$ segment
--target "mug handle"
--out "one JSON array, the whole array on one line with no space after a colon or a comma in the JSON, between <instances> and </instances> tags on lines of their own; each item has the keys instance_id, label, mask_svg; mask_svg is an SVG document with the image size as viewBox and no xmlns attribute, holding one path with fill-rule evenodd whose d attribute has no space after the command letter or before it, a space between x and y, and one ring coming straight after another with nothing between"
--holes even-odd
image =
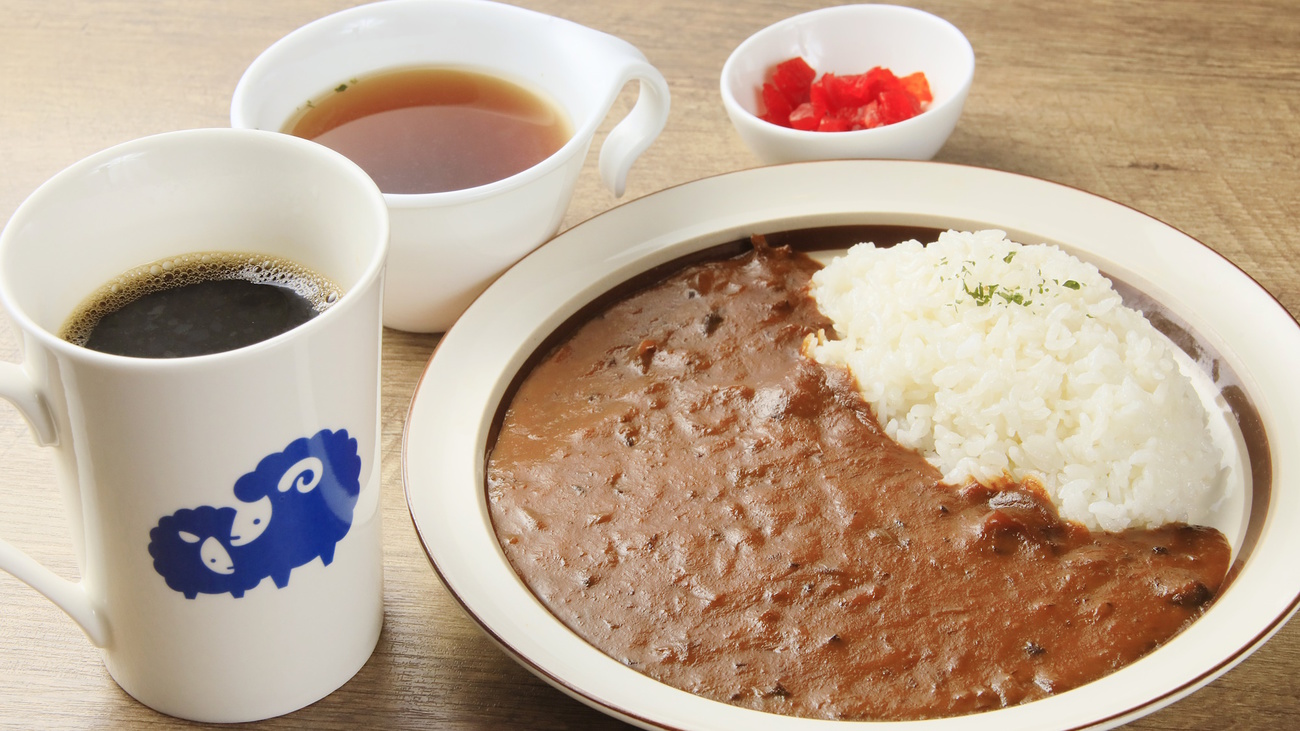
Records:
<instances>
[{"instance_id":1,"label":"mug handle","mask_svg":"<svg viewBox=\"0 0 1300 731\"><path fill-rule=\"evenodd\" d=\"M0 570L8 572L49 599L73 619L97 647L106 647L109 640L108 626L102 612L97 610L81 582L73 582L59 576L8 542L0 540ZM57 436L53 421L44 399L21 366L0 361L0 397L12 403L28 422L37 443L42 446L57 445Z\"/></svg>"},{"instance_id":2,"label":"mug handle","mask_svg":"<svg viewBox=\"0 0 1300 731\"><path fill-rule=\"evenodd\" d=\"M670 107L670 93L665 79L657 69L643 60L633 59L624 66L614 89L621 90L624 85L634 80L639 81L639 96L631 112L613 128L605 140L600 151L598 167L604 185L617 197L621 197L625 190L626 179L633 162L648 148L663 129L668 119Z\"/></svg>"}]
</instances>

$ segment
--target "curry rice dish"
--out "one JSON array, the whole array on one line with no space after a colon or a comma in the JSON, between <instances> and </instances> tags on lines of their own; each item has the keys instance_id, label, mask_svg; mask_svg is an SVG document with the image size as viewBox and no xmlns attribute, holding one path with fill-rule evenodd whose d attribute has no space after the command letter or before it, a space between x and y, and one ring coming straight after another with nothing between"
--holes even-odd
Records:
<instances>
[{"instance_id":1,"label":"curry rice dish","mask_svg":"<svg viewBox=\"0 0 1300 731\"><path fill-rule=\"evenodd\" d=\"M1219 589L1229 563L1230 548L1219 531L1182 524L1104 533L1064 520L1035 481L950 484L922 456L888 438L845 369L817 364L800 351L806 336L831 327L806 291L818 264L798 253L757 244L755 251L732 259L692 265L614 303L583 323L542 358L518 386L490 452L486 490L497 537L516 572L556 617L601 651L650 677L704 697L773 713L818 718L900 720L958 715L1024 703L1092 681L1149 653L1200 615Z\"/></svg>"}]
</instances>

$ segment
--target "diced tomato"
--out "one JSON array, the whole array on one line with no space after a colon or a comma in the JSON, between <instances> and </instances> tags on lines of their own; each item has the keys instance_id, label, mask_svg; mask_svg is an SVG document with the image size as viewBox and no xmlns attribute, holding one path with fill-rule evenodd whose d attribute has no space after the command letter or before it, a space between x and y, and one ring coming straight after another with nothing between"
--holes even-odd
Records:
<instances>
[{"instance_id":1,"label":"diced tomato","mask_svg":"<svg viewBox=\"0 0 1300 731\"><path fill-rule=\"evenodd\" d=\"M901 78L900 81L904 90L923 104L927 104L933 101L933 97L928 82L928 80L923 72L916 72Z\"/></svg>"},{"instance_id":2,"label":"diced tomato","mask_svg":"<svg viewBox=\"0 0 1300 731\"><path fill-rule=\"evenodd\" d=\"M794 107L779 90L772 83L766 83L762 88L762 97L766 110L762 116L766 121L786 127L790 126L789 116Z\"/></svg>"},{"instance_id":3,"label":"diced tomato","mask_svg":"<svg viewBox=\"0 0 1300 731\"><path fill-rule=\"evenodd\" d=\"M842 131L872 128L905 120L919 114L933 99L927 80L923 72L916 72L900 78L887 68L875 67L862 74L842 75L827 72L818 79L815 71L799 56L776 65L772 73L772 80L763 85L761 93L765 110L760 117L772 123L801 130Z\"/></svg>"},{"instance_id":4,"label":"diced tomato","mask_svg":"<svg viewBox=\"0 0 1300 731\"><path fill-rule=\"evenodd\" d=\"M850 106L855 108L863 106L873 101L878 94L872 87L870 74L858 74L844 77L845 91L843 98L846 106Z\"/></svg>"},{"instance_id":5,"label":"diced tomato","mask_svg":"<svg viewBox=\"0 0 1300 731\"><path fill-rule=\"evenodd\" d=\"M823 109L830 109L836 106L830 95L828 84L824 77L813 84L810 90L808 102Z\"/></svg>"},{"instance_id":6,"label":"diced tomato","mask_svg":"<svg viewBox=\"0 0 1300 731\"><path fill-rule=\"evenodd\" d=\"M820 83L827 86L828 96L832 99L827 109L841 109L853 107L860 107L875 98L866 84L867 79L861 74L838 77L834 74L824 74Z\"/></svg>"},{"instance_id":7,"label":"diced tomato","mask_svg":"<svg viewBox=\"0 0 1300 731\"><path fill-rule=\"evenodd\" d=\"M820 109L809 102L805 102L794 109L791 113L789 119L791 128L810 131L818 129L821 120L825 114L825 109Z\"/></svg>"},{"instance_id":8,"label":"diced tomato","mask_svg":"<svg viewBox=\"0 0 1300 731\"><path fill-rule=\"evenodd\" d=\"M869 129L880 126L882 124L879 111L879 103L875 100L854 110L853 119L853 129Z\"/></svg>"},{"instance_id":9,"label":"diced tomato","mask_svg":"<svg viewBox=\"0 0 1300 731\"><path fill-rule=\"evenodd\" d=\"M902 86L897 76L887 68L875 67L866 73L868 88L872 98L877 100L883 93L900 90Z\"/></svg>"},{"instance_id":10,"label":"diced tomato","mask_svg":"<svg viewBox=\"0 0 1300 731\"><path fill-rule=\"evenodd\" d=\"M909 94L899 89L882 92L879 99L880 109L880 116L882 123L887 125L910 119L920 112L919 102Z\"/></svg>"},{"instance_id":11,"label":"diced tomato","mask_svg":"<svg viewBox=\"0 0 1300 731\"><path fill-rule=\"evenodd\" d=\"M847 131L852 130L852 124L849 120L837 115L834 116L829 115L822 117L816 130L824 132Z\"/></svg>"},{"instance_id":12,"label":"diced tomato","mask_svg":"<svg viewBox=\"0 0 1300 731\"><path fill-rule=\"evenodd\" d=\"M815 70L804 61L803 57L795 57L779 64L773 72L772 83L783 94L791 109L808 100L809 90L816 76Z\"/></svg>"}]
</instances>

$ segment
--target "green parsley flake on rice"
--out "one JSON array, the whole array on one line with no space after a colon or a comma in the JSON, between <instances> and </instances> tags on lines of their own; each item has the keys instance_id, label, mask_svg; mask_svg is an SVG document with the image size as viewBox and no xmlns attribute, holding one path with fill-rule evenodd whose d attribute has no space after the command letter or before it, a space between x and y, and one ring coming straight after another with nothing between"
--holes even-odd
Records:
<instances>
[{"instance_id":1,"label":"green parsley flake on rice","mask_svg":"<svg viewBox=\"0 0 1300 731\"><path fill-rule=\"evenodd\" d=\"M955 486L974 480L988 484L1005 477L1039 480L1065 518L1107 532L1174 522L1205 523L1213 504L1221 454L1209 435L1206 410L1172 354L1175 346L1138 312L1127 307L1100 271L1054 246L1015 244L1000 231L949 232L927 246L913 240L888 248L859 244L814 275L810 289L822 312L833 321L836 340L821 332L806 343L806 352L821 364L847 366L889 437L920 452Z\"/></svg>"}]
</instances>

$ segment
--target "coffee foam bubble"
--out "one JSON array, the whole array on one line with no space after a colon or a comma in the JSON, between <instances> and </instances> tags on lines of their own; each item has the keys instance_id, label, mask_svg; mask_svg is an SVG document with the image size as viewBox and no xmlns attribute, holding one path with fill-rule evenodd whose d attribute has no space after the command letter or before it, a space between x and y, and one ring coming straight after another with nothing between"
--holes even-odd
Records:
<instances>
[{"instance_id":1,"label":"coffee foam bubble","mask_svg":"<svg viewBox=\"0 0 1300 731\"><path fill-rule=\"evenodd\" d=\"M101 318L148 294L202 282L235 279L284 287L306 299L317 312L324 312L341 297L343 289L331 280L291 260L262 254L229 252L200 252L179 255L133 268L116 277L88 296L74 311L58 333L61 338L78 345L84 344Z\"/></svg>"}]
</instances>

